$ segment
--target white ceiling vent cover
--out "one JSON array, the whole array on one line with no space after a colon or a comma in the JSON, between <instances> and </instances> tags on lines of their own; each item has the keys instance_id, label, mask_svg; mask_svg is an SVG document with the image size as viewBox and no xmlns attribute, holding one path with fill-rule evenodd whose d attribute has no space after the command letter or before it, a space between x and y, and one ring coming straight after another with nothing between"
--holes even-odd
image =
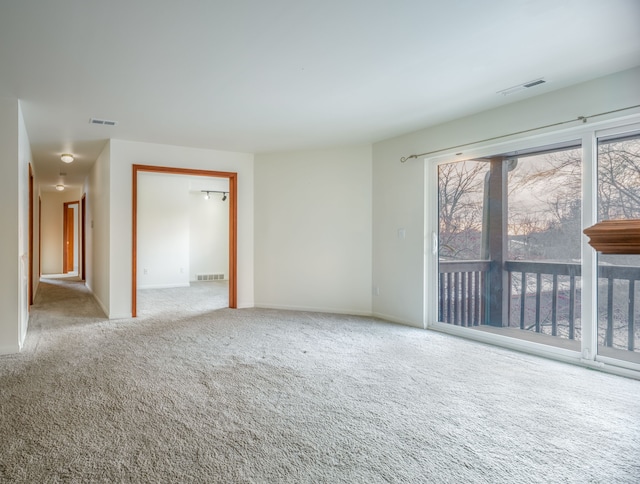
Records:
<instances>
[{"instance_id":1,"label":"white ceiling vent cover","mask_svg":"<svg viewBox=\"0 0 640 484\"><path fill-rule=\"evenodd\" d=\"M90 118L89 123L90 121L90 124L98 125L111 126L116 126L117 122L112 120L108 120L96 118Z\"/></svg>"},{"instance_id":2,"label":"white ceiling vent cover","mask_svg":"<svg viewBox=\"0 0 640 484\"><path fill-rule=\"evenodd\" d=\"M505 96L530 88L546 83L545 78L539 78L521 84L504 89L496 92L501 95Z\"/></svg>"}]
</instances>

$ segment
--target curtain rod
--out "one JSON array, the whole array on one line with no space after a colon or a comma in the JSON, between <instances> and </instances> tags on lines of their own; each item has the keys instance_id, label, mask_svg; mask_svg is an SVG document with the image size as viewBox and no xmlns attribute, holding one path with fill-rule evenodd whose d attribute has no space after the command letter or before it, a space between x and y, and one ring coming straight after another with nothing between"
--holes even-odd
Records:
<instances>
[{"instance_id":1,"label":"curtain rod","mask_svg":"<svg viewBox=\"0 0 640 484\"><path fill-rule=\"evenodd\" d=\"M497 140L503 138L526 133L579 121L586 123L588 119L632 109L639 108L640 105L636 105L627 107L600 113L587 116L579 116L575 119L568 120L519 131L488 138L481 140L462 144L440 149L418 154L414 154L401 158L399 162L404 163L410 159L412 159L455 149L469 146L484 142Z\"/></svg>"}]
</instances>

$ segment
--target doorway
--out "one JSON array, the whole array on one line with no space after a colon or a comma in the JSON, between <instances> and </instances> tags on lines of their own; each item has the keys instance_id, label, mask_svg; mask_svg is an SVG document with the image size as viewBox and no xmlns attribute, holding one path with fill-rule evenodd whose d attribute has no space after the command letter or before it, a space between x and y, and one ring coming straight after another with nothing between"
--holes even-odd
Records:
<instances>
[{"instance_id":1,"label":"doorway","mask_svg":"<svg viewBox=\"0 0 640 484\"><path fill-rule=\"evenodd\" d=\"M79 265L78 249L79 233L77 228L79 224L79 201L73 201L71 202L64 202L63 207L63 264L62 273L65 274L78 271Z\"/></svg>"},{"instance_id":2,"label":"doorway","mask_svg":"<svg viewBox=\"0 0 640 484\"><path fill-rule=\"evenodd\" d=\"M237 308L237 173L204 170L163 167L143 165L133 165L133 174L132 185L133 193L132 216L132 317L137 317L137 304L138 300L137 293L139 286L139 276L138 272L139 228L138 212L139 206L139 184L138 173L150 173L176 175L186 175L194 177L208 177L212 179L227 179L228 217L228 307Z\"/></svg>"}]
</instances>

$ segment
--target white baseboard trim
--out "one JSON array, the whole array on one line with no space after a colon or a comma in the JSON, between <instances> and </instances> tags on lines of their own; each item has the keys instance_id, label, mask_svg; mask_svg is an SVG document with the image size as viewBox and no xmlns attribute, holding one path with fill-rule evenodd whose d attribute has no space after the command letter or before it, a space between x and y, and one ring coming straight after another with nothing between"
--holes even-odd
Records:
<instances>
[{"instance_id":1,"label":"white baseboard trim","mask_svg":"<svg viewBox=\"0 0 640 484\"><path fill-rule=\"evenodd\" d=\"M326 313L348 315L371 317L372 315L371 311L350 310L334 308L314 307L304 306L277 305L256 303L254 308L269 309L292 311Z\"/></svg>"},{"instance_id":2,"label":"white baseboard trim","mask_svg":"<svg viewBox=\"0 0 640 484\"><path fill-rule=\"evenodd\" d=\"M188 283L168 284L154 284L142 285L138 285L138 289L163 289L168 288L189 287L190 283L186 282Z\"/></svg>"},{"instance_id":3,"label":"white baseboard trim","mask_svg":"<svg viewBox=\"0 0 640 484\"><path fill-rule=\"evenodd\" d=\"M422 323L416 323L405 320L379 312L372 312L372 316L386 321L394 323L421 329L425 329Z\"/></svg>"},{"instance_id":4,"label":"white baseboard trim","mask_svg":"<svg viewBox=\"0 0 640 484\"><path fill-rule=\"evenodd\" d=\"M237 309L249 309L254 308L256 307L254 303L252 302L247 302L249 303L243 302L237 302Z\"/></svg>"},{"instance_id":5,"label":"white baseboard trim","mask_svg":"<svg viewBox=\"0 0 640 484\"><path fill-rule=\"evenodd\" d=\"M111 320L130 319L132 318L132 313L122 313L124 314L119 314L109 315L108 319Z\"/></svg>"},{"instance_id":6,"label":"white baseboard trim","mask_svg":"<svg viewBox=\"0 0 640 484\"><path fill-rule=\"evenodd\" d=\"M85 286L95 301L101 309L106 317L109 318L109 313L107 309L103 303L94 292L89 284L85 280Z\"/></svg>"},{"instance_id":7,"label":"white baseboard trim","mask_svg":"<svg viewBox=\"0 0 640 484\"><path fill-rule=\"evenodd\" d=\"M17 345L5 345L7 344L0 346L0 355L6 355L15 354L20 352L20 345L16 344Z\"/></svg>"}]
</instances>

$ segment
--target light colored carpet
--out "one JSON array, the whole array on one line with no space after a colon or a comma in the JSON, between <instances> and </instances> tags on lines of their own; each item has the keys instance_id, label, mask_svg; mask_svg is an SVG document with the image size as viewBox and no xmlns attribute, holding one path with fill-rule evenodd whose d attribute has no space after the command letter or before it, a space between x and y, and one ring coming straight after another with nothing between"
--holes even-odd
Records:
<instances>
[{"instance_id":1,"label":"light colored carpet","mask_svg":"<svg viewBox=\"0 0 640 484\"><path fill-rule=\"evenodd\" d=\"M183 307L171 299L166 312L160 311L161 299L148 295L155 303L140 319L106 321L81 282L49 280L42 282L32 313L27 345L22 354L0 358L0 479L4 482L62 482L391 483L636 483L640 481L640 382L430 332L360 317L268 310L190 310L189 297L182 295Z\"/></svg>"},{"instance_id":2,"label":"light colored carpet","mask_svg":"<svg viewBox=\"0 0 640 484\"><path fill-rule=\"evenodd\" d=\"M184 287L160 289L147 289L138 291L137 300L137 313L139 317L156 317L169 318L176 317L181 318L187 313L192 316L196 314L229 307L228 296L228 281L210 281L206 282L192 282L190 287Z\"/></svg>"}]
</instances>

